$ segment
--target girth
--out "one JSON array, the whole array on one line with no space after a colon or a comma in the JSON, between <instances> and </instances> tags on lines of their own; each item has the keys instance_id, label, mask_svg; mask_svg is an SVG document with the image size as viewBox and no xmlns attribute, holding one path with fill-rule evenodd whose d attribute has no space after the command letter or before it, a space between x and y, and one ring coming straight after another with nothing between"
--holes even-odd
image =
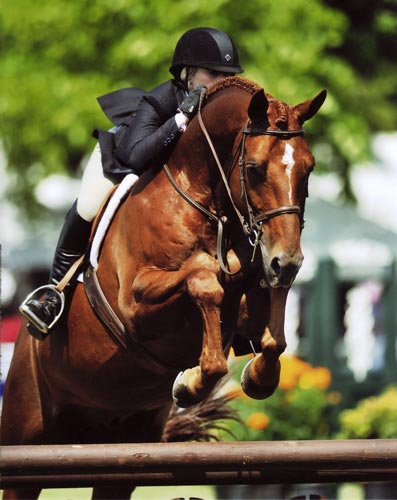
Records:
<instances>
[{"instance_id":1,"label":"girth","mask_svg":"<svg viewBox=\"0 0 397 500\"><path fill-rule=\"evenodd\" d=\"M135 339L128 332L124 325L120 320L109 303L100 285L95 269L90 265L86 270L84 276L84 284L87 297L93 311L106 329L117 341L121 346L136 354L147 363L153 369L160 373L164 373L172 371L178 372L182 368L169 365L161 361L154 355L148 351Z\"/></svg>"}]
</instances>

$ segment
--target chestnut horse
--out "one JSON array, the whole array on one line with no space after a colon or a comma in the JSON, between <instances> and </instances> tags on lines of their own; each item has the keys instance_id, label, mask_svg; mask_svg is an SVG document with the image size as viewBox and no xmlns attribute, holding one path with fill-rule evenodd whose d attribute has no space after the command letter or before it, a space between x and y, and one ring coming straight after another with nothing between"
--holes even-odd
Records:
<instances>
[{"instance_id":1,"label":"chestnut horse","mask_svg":"<svg viewBox=\"0 0 397 500\"><path fill-rule=\"evenodd\" d=\"M208 90L203 98L202 109L181 137L164 168L146 172L134 185L117 211L103 242L97 269L88 271L86 279L97 279L125 334L125 342L119 342L91 307L83 283L77 285L63 326L42 342L35 340L22 328L17 341L5 391L1 435L3 445L71 443L159 442L173 400L183 408L202 401L227 372L227 354L238 336L260 341L260 350L245 368L242 378L243 390L253 398L265 398L272 394L278 384L280 367L278 358L286 346L284 335L284 312L288 291L302 263L300 240L308 178L315 163L301 126L316 113L325 99L325 91L305 102L292 107L268 95L255 83L238 76L221 80ZM129 498L132 486L110 488L94 487L93 498ZM5 490L4 499L38 498L39 490Z\"/></svg>"}]
</instances>

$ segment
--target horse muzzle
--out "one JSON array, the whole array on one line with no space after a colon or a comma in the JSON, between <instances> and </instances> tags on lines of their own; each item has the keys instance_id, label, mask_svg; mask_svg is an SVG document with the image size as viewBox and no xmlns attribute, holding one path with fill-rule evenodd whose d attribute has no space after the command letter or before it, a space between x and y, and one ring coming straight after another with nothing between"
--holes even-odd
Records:
<instances>
[{"instance_id":1,"label":"horse muzzle","mask_svg":"<svg viewBox=\"0 0 397 500\"><path fill-rule=\"evenodd\" d=\"M284 252L279 252L274 255L268 255L262 251L262 259L265 276L268 286L274 288L283 287L287 288L291 286L296 277L296 276L302 265L303 259L303 255L300 250L293 254L289 254Z\"/></svg>"}]
</instances>

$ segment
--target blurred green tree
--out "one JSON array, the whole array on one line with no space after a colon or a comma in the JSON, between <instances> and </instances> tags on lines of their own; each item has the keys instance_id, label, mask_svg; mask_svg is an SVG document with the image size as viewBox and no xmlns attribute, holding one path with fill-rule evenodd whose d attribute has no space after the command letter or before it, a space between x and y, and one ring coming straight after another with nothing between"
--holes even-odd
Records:
<instances>
[{"instance_id":1,"label":"blurred green tree","mask_svg":"<svg viewBox=\"0 0 397 500\"><path fill-rule=\"evenodd\" d=\"M1 54L0 135L12 181L10 190L13 200L32 217L38 217L33 190L43 177L56 172L77 175L82 161L95 144L91 134L94 128L111 126L94 100L97 96L125 86L136 86L149 89L170 77L168 69L176 40L186 30L195 26L214 26L229 32L238 45L245 76L262 85L266 91L292 104L305 100L325 87L330 95L319 115L307 126L320 168L337 171L344 180L346 197L351 196L348 180L349 165L366 157L371 132L395 128L396 89L392 74L396 74L396 62L391 55L395 48L396 18L391 14L397 0L359 1L360 9L354 9L355 1L321 0L252 0L242 3L236 0L206 0L187 2L179 0L147 1L129 0L58 0L33 3L26 0L3 0L0 21Z\"/></svg>"}]
</instances>

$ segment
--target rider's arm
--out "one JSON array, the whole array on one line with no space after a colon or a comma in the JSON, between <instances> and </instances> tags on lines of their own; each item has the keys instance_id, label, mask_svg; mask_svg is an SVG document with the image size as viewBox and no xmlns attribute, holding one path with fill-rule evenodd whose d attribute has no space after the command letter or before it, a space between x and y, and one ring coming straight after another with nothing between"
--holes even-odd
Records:
<instances>
[{"instance_id":1,"label":"rider's arm","mask_svg":"<svg viewBox=\"0 0 397 500\"><path fill-rule=\"evenodd\" d=\"M174 115L165 117L160 105L153 96L145 96L142 100L134 118L126 133L122 137L115 152L116 156L126 165L139 175L146 169L154 165L159 165L166 162L183 129L180 123L178 123Z\"/></svg>"}]
</instances>

